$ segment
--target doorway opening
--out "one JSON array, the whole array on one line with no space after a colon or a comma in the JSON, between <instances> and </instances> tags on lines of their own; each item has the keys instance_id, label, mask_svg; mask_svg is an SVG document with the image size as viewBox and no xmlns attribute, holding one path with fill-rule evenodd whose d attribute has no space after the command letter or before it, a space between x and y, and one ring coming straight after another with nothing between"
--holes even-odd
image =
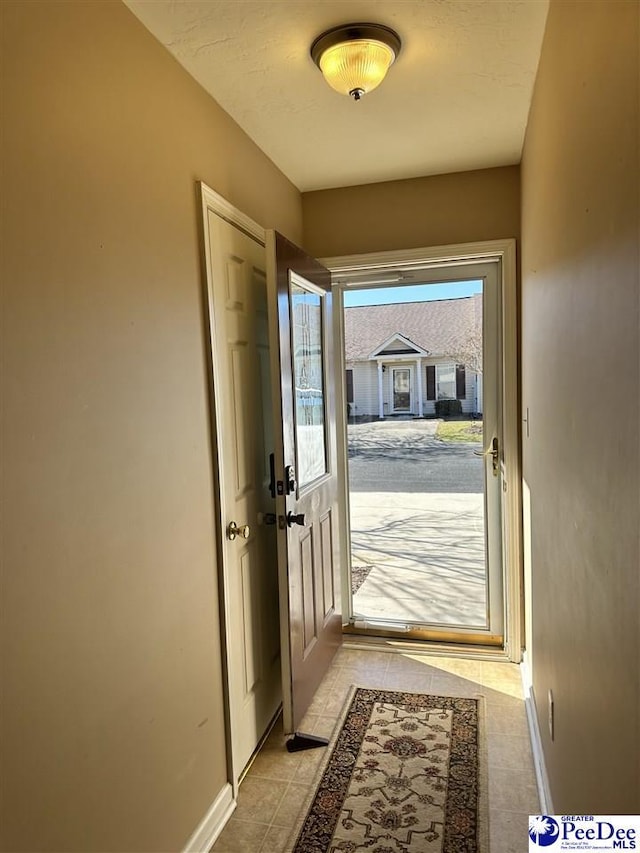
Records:
<instances>
[{"instance_id":1,"label":"doorway opening","mask_svg":"<svg viewBox=\"0 0 640 853\"><path fill-rule=\"evenodd\" d=\"M346 501L348 505L347 536L350 573L346 590L350 604L347 630L368 633L497 647L505 646L505 562L503 558L502 475L501 465L503 438L502 310L499 264L466 264L452 267L375 272L344 277L340 282L344 352Z\"/></svg>"},{"instance_id":2,"label":"doorway opening","mask_svg":"<svg viewBox=\"0 0 640 853\"><path fill-rule=\"evenodd\" d=\"M352 611L355 624L389 624L395 628L487 630L490 580L486 529L482 404L483 346L483 280L349 291L344 298L345 370L350 371L347 432L348 446Z\"/></svg>"}]
</instances>

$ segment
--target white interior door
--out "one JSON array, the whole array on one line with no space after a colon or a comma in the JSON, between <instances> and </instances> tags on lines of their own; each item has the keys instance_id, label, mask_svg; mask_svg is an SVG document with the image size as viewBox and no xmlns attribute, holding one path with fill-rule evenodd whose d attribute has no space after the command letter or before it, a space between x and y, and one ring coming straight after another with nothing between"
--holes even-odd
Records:
<instances>
[{"instance_id":1,"label":"white interior door","mask_svg":"<svg viewBox=\"0 0 640 853\"><path fill-rule=\"evenodd\" d=\"M220 525L224 532L221 555L224 578L230 717L234 778L238 778L281 703L281 681L277 565L275 527L264 523L276 508L270 489L269 455L273 445L268 316L264 247L258 238L231 224L205 204L205 237L211 334L218 477L220 496Z\"/></svg>"}]
</instances>

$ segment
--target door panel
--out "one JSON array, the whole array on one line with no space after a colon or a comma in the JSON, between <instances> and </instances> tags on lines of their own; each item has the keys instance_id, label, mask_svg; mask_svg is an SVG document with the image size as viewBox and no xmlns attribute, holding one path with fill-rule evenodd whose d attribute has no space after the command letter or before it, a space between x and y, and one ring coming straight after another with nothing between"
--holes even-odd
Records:
<instances>
[{"instance_id":1,"label":"door panel","mask_svg":"<svg viewBox=\"0 0 640 853\"><path fill-rule=\"evenodd\" d=\"M323 606L322 610L323 624L330 618L335 608L335 589L334 576L333 572L327 571L322 571L319 581L323 594ZM333 538L332 515L330 510L320 521L321 539L321 556L322 564L325 565L333 559Z\"/></svg>"},{"instance_id":2,"label":"door panel","mask_svg":"<svg viewBox=\"0 0 640 853\"><path fill-rule=\"evenodd\" d=\"M259 611L259 599L257 594L259 582L258 573L256 569L256 561L253 554L253 543L249 543L240 557L240 566L241 588L243 618L242 623L244 639L243 650L244 698L249 697L261 680L263 675L259 651L260 618Z\"/></svg>"},{"instance_id":3,"label":"door panel","mask_svg":"<svg viewBox=\"0 0 640 853\"><path fill-rule=\"evenodd\" d=\"M302 583L302 610L303 632L303 647L302 652L303 658L307 656L317 639L317 627L316 598L314 594L314 575L313 542L312 529L303 533L300 540L300 560Z\"/></svg>"},{"instance_id":4,"label":"door panel","mask_svg":"<svg viewBox=\"0 0 640 853\"><path fill-rule=\"evenodd\" d=\"M284 728L289 734L297 728L343 637L338 589L340 573L337 522L337 489L335 394L333 385L331 301L331 283L328 271L280 235L272 231L267 242L270 278L270 302L274 307L271 326L274 374L280 378L274 385L276 420L276 476L278 483L278 545Z\"/></svg>"}]
</instances>

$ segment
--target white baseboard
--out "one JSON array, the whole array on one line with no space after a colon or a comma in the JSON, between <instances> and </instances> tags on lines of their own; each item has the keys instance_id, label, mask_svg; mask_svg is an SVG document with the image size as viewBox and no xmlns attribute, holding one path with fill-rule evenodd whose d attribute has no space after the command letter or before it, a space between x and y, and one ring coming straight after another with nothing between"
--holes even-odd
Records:
<instances>
[{"instance_id":1,"label":"white baseboard","mask_svg":"<svg viewBox=\"0 0 640 853\"><path fill-rule=\"evenodd\" d=\"M554 812L540 733L531 673L526 650L520 665L525 703L533 755L536 778L540 802L541 813L553 816Z\"/></svg>"},{"instance_id":2,"label":"white baseboard","mask_svg":"<svg viewBox=\"0 0 640 853\"><path fill-rule=\"evenodd\" d=\"M231 785L228 782L218 795L187 843L182 853L207 853L219 836L236 806Z\"/></svg>"}]
</instances>

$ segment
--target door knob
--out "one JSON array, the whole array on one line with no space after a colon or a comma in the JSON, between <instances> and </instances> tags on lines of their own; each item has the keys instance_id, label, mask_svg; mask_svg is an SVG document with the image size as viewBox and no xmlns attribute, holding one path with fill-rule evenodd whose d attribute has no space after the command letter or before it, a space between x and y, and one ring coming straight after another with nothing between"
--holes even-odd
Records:
<instances>
[{"instance_id":1,"label":"door knob","mask_svg":"<svg viewBox=\"0 0 640 853\"><path fill-rule=\"evenodd\" d=\"M249 525L242 525L238 527L235 521L231 521L228 526L227 531L227 536L230 541L235 540L238 536L246 540L250 535L250 529Z\"/></svg>"},{"instance_id":2,"label":"door knob","mask_svg":"<svg viewBox=\"0 0 640 853\"><path fill-rule=\"evenodd\" d=\"M305 514L294 514L293 512L289 511L287 515L287 523L289 527L293 526L294 524L302 526L306 525L305 524Z\"/></svg>"}]
</instances>

